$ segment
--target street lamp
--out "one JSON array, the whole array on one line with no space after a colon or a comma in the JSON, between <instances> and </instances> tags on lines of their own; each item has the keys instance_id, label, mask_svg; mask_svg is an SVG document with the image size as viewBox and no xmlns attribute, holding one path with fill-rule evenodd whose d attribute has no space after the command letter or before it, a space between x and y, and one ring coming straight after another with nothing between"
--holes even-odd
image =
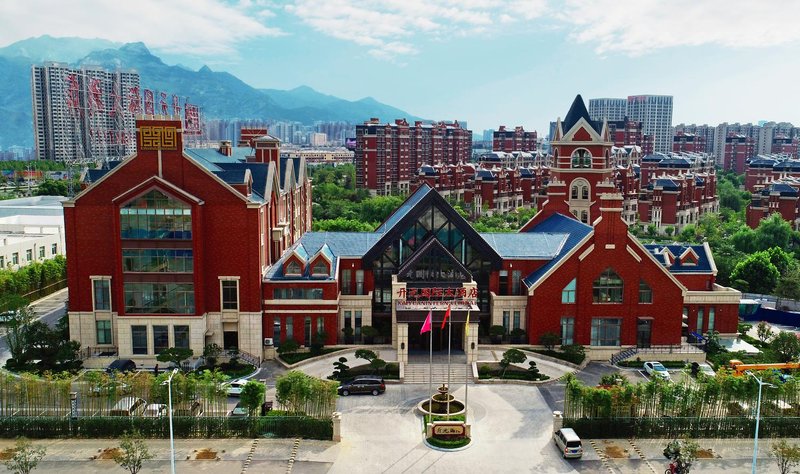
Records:
<instances>
[{"instance_id":1,"label":"street lamp","mask_svg":"<svg viewBox=\"0 0 800 474\"><path fill-rule=\"evenodd\" d=\"M764 382L760 379L751 371L745 371L746 374L753 377L759 385L756 416L756 423L754 441L754 448L752 464L752 474L756 474L758 443L761 398L762 394L762 387L767 386L775 388L775 385Z\"/></svg>"},{"instance_id":2,"label":"street lamp","mask_svg":"<svg viewBox=\"0 0 800 474\"><path fill-rule=\"evenodd\" d=\"M161 384L168 386L169 425L170 435L171 461L171 473L175 474L175 454L174 447L173 424L173 412L172 408L171 387L171 381L173 377L179 370L178 368L175 368L166 380Z\"/></svg>"}]
</instances>

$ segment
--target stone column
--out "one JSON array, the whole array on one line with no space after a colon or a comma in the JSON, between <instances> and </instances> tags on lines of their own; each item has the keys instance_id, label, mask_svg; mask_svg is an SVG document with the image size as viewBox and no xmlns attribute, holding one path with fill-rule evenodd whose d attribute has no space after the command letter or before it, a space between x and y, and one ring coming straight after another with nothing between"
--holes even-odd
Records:
<instances>
[{"instance_id":1,"label":"stone column","mask_svg":"<svg viewBox=\"0 0 800 474\"><path fill-rule=\"evenodd\" d=\"M464 343L465 353L467 357L467 361L471 363L477 361L478 353L478 338L479 324L477 321L473 322L471 318L469 326L469 335L464 337Z\"/></svg>"},{"instance_id":2,"label":"stone column","mask_svg":"<svg viewBox=\"0 0 800 474\"><path fill-rule=\"evenodd\" d=\"M408 323L398 323L395 325L397 336L397 359L398 363L403 364L408 364Z\"/></svg>"},{"instance_id":3,"label":"stone column","mask_svg":"<svg viewBox=\"0 0 800 474\"><path fill-rule=\"evenodd\" d=\"M333 412L332 416L333 428L333 435L332 440L335 442L341 442L341 412Z\"/></svg>"},{"instance_id":4,"label":"stone column","mask_svg":"<svg viewBox=\"0 0 800 474\"><path fill-rule=\"evenodd\" d=\"M392 294L391 308L392 318L392 346L399 351L398 330L396 307L395 301L399 299L406 299L397 295L401 294L400 290L406 288L406 282L397 282L397 275L393 275L391 288ZM407 339L406 344L407 346Z\"/></svg>"}]
</instances>

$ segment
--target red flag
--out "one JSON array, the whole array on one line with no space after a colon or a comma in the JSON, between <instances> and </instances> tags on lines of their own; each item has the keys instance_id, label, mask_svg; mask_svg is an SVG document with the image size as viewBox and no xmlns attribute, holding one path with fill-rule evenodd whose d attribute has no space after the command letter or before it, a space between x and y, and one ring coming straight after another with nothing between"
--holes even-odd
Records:
<instances>
[{"instance_id":1,"label":"red flag","mask_svg":"<svg viewBox=\"0 0 800 474\"><path fill-rule=\"evenodd\" d=\"M429 313L426 318L424 323L423 324L421 329L420 334L424 334L426 332L430 332L432 328L432 311L429 311Z\"/></svg>"},{"instance_id":2,"label":"red flag","mask_svg":"<svg viewBox=\"0 0 800 474\"><path fill-rule=\"evenodd\" d=\"M441 329L444 329L448 319L451 315L451 308L449 304L448 305L442 324Z\"/></svg>"}]
</instances>

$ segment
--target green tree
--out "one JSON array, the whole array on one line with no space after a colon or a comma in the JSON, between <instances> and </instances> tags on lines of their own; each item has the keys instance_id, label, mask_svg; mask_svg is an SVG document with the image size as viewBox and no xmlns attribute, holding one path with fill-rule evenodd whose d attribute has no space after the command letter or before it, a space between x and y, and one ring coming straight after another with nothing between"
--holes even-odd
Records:
<instances>
[{"instance_id":1,"label":"green tree","mask_svg":"<svg viewBox=\"0 0 800 474\"><path fill-rule=\"evenodd\" d=\"M45 447L35 446L27 438L19 437L16 442L12 457L4 463L6 468L11 472L17 474L28 474L37 467L40 461L44 458L46 451Z\"/></svg>"},{"instance_id":2,"label":"green tree","mask_svg":"<svg viewBox=\"0 0 800 474\"><path fill-rule=\"evenodd\" d=\"M509 365L513 363L524 363L527 359L526 355L521 351L517 349L509 349L503 353L503 357L499 363L503 370L500 378L504 378L505 373Z\"/></svg>"},{"instance_id":3,"label":"green tree","mask_svg":"<svg viewBox=\"0 0 800 474\"><path fill-rule=\"evenodd\" d=\"M388 364L384 360L379 358L375 358L370 361L370 364L374 372L380 373L385 367Z\"/></svg>"},{"instance_id":4,"label":"green tree","mask_svg":"<svg viewBox=\"0 0 800 474\"><path fill-rule=\"evenodd\" d=\"M697 242L697 235L698 231L697 227L693 224L686 225L677 235L676 237L676 241L690 243Z\"/></svg>"},{"instance_id":5,"label":"green tree","mask_svg":"<svg viewBox=\"0 0 800 474\"><path fill-rule=\"evenodd\" d=\"M315 231L360 232L373 232L376 226L368 222L365 222L355 218L350 218L338 217L334 219L322 219L314 220L313 225L313 230Z\"/></svg>"},{"instance_id":6,"label":"green tree","mask_svg":"<svg viewBox=\"0 0 800 474\"><path fill-rule=\"evenodd\" d=\"M367 349L357 349L354 356L358 359L362 359L366 360L370 362L378 357L374 351Z\"/></svg>"},{"instance_id":7,"label":"green tree","mask_svg":"<svg viewBox=\"0 0 800 474\"><path fill-rule=\"evenodd\" d=\"M768 252L757 252L750 255L743 260L736 264L730 277L733 282L740 280L747 282L747 291L764 294L770 294L776 285L779 275L777 268L771 263Z\"/></svg>"},{"instance_id":8,"label":"green tree","mask_svg":"<svg viewBox=\"0 0 800 474\"><path fill-rule=\"evenodd\" d=\"M775 266L781 276L793 270L797 269L798 265L792 254L789 253L778 247L772 247L766 250L771 263Z\"/></svg>"},{"instance_id":9,"label":"green tree","mask_svg":"<svg viewBox=\"0 0 800 474\"><path fill-rule=\"evenodd\" d=\"M113 459L120 467L127 470L132 474L137 474L141 469L144 462L153 459L154 456L150 453L148 446L137 431L131 433L126 433L121 437L120 442L119 450Z\"/></svg>"},{"instance_id":10,"label":"green tree","mask_svg":"<svg viewBox=\"0 0 800 474\"><path fill-rule=\"evenodd\" d=\"M777 297L787 299L796 300L800 300L800 270L795 268L788 271L778 279L774 292Z\"/></svg>"},{"instance_id":11,"label":"green tree","mask_svg":"<svg viewBox=\"0 0 800 474\"><path fill-rule=\"evenodd\" d=\"M276 399L289 413L298 414L304 413L308 404L312 403L318 406L322 405L335 404L337 383L321 380L298 371L294 370L286 373L278 377L276 381Z\"/></svg>"},{"instance_id":12,"label":"green tree","mask_svg":"<svg viewBox=\"0 0 800 474\"><path fill-rule=\"evenodd\" d=\"M756 243L757 250L765 250L772 247L788 248L793 232L790 224L781 217L780 213L773 213L767 218L761 221L755 231Z\"/></svg>"},{"instance_id":13,"label":"green tree","mask_svg":"<svg viewBox=\"0 0 800 474\"><path fill-rule=\"evenodd\" d=\"M560 342L560 337L557 333L553 332L544 332L540 337L539 341L541 345L545 346L546 350L552 351L556 345Z\"/></svg>"},{"instance_id":14,"label":"green tree","mask_svg":"<svg viewBox=\"0 0 800 474\"><path fill-rule=\"evenodd\" d=\"M43 182L39 183L36 193L37 196L69 196L67 180L57 180L45 179Z\"/></svg>"},{"instance_id":15,"label":"green tree","mask_svg":"<svg viewBox=\"0 0 800 474\"><path fill-rule=\"evenodd\" d=\"M772 332L769 324L764 321L762 321L757 324L757 336L759 340L763 343L767 343L772 337Z\"/></svg>"},{"instance_id":16,"label":"green tree","mask_svg":"<svg viewBox=\"0 0 800 474\"><path fill-rule=\"evenodd\" d=\"M687 439L679 441L677 440L670 441L664 451L664 455L669 459L677 464L678 470L681 474L689 474L692 464L697 458L697 454L699 447L696 443Z\"/></svg>"},{"instance_id":17,"label":"green tree","mask_svg":"<svg viewBox=\"0 0 800 474\"><path fill-rule=\"evenodd\" d=\"M242 388L240 396L240 400L243 406L247 408L249 414L251 417L264 401L266 388L264 384L260 382L252 380L249 380Z\"/></svg>"},{"instance_id":18,"label":"green tree","mask_svg":"<svg viewBox=\"0 0 800 474\"><path fill-rule=\"evenodd\" d=\"M787 362L796 361L800 355L800 341L795 334L787 331L781 331L780 333L774 336L770 343L770 347L780 358L782 362Z\"/></svg>"},{"instance_id":19,"label":"green tree","mask_svg":"<svg viewBox=\"0 0 800 474\"><path fill-rule=\"evenodd\" d=\"M672 236L675 232L675 227L671 226L667 226L666 228L665 226L664 232L668 237L672 237Z\"/></svg>"},{"instance_id":20,"label":"green tree","mask_svg":"<svg viewBox=\"0 0 800 474\"><path fill-rule=\"evenodd\" d=\"M11 358L20 363L24 363L23 356L28 346L28 332L35 319L35 315L33 311L19 296L15 298L7 298L6 300L10 306L6 306L11 310L16 312L15 317L10 320L7 324L7 328L6 339Z\"/></svg>"},{"instance_id":21,"label":"green tree","mask_svg":"<svg viewBox=\"0 0 800 474\"><path fill-rule=\"evenodd\" d=\"M333 374L333 378L340 380L347 376L348 372L351 368L346 364L347 358L341 356L338 360L333 363L334 369Z\"/></svg>"},{"instance_id":22,"label":"green tree","mask_svg":"<svg viewBox=\"0 0 800 474\"><path fill-rule=\"evenodd\" d=\"M159 362L170 363L177 367L180 367L181 362L193 356L193 349L172 347L164 350L158 354L157 359Z\"/></svg>"},{"instance_id":23,"label":"green tree","mask_svg":"<svg viewBox=\"0 0 800 474\"><path fill-rule=\"evenodd\" d=\"M205 346L203 351L203 355L205 362L206 366L213 369L216 365L218 360L219 355L222 353L222 349L217 343L213 343Z\"/></svg>"},{"instance_id":24,"label":"green tree","mask_svg":"<svg viewBox=\"0 0 800 474\"><path fill-rule=\"evenodd\" d=\"M789 474L792 468L800 464L800 447L796 444L789 444L784 438L778 441L773 443L770 449L770 454L774 459L779 469L780 474Z\"/></svg>"}]
</instances>

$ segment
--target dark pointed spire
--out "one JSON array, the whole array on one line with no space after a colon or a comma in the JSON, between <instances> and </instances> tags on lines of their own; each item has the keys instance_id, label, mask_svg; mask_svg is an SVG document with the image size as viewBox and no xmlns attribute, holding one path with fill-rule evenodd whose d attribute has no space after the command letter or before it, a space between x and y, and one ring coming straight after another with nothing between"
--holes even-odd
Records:
<instances>
[{"instance_id":1,"label":"dark pointed spire","mask_svg":"<svg viewBox=\"0 0 800 474\"><path fill-rule=\"evenodd\" d=\"M574 100L562 124L562 129L565 134L578 122L580 118L584 118L594 129L597 133L601 133L601 128L593 121L592 121L581 95L579 93Z\"/></svg>"}]
</instances>

